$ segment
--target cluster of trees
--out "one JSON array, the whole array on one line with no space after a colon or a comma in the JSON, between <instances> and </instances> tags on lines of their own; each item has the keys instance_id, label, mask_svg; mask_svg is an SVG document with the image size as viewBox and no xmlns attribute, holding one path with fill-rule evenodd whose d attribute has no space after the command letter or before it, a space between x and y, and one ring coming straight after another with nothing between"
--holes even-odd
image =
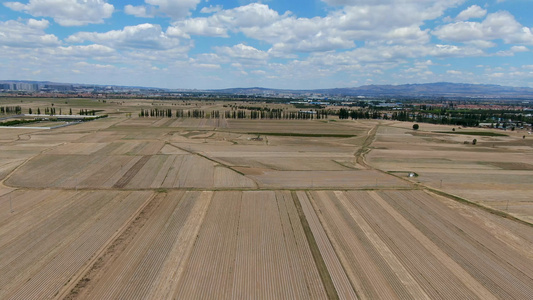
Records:
<instances>
[{"instance_id":1,"label":"cluster of trees","mask_svg":"<svg viewBox=\"0 0 533 300\"><path fill-rule=\"evenodd\" d=\"M199 109L189 110L177 109L174 115L178 118L199 118L204 119L215 118L217 119L223 117L227 119L327 119L329 115L335 114L332 112L327 110L307 111L286 111L281 109L255 110L230 110L220 111L216 110L207 112ZM173 113L171 109L142 109L138 116L143 117L172 117Z\"/></svg>"},{"instance_id":2,"label":"cluster of trees","mask_svg":"<svg viewBox=\"0 0 533 300\"><path fill-rule=\"evenodd\" d=\"M80 115L90 115L95 116L97 111L96 110L80 109L79 114ZM70 111L70 114L72 114L72 111Z\"/></svg>"},{"instance_id":3,"label":"cluster of trees","mask_svg":"<svg viewBox=\"0 0 533 300\"><path fill-rule=\"evenodd\" d=\"M179 109L174 112L170 109L142 109L139 116L144 117L168 117L209 119L209 118L244 119L325 119L331 116L336 116L340 119L377 119L439 124L454 125L466 127L476 127L482 122L491 122L491 120L513 120L525 123L533 123L532 117L527 117L522 114L499 111L482 110L478 111L467 110L435 109L426 106L424 110L405 109L391 111L378 109L370 107L354 109L344 108L337 110L324 109L292 111L277 108L275 109L259 107L250 107L240 106L246 109L240 109L236 106L230 110L216 111L218 110L208 111L197 109L185 110Z\"/></svg>"},{"instance_id":4,"label":"cluster of trees","mask_svg":"<svg viewBox=\"0 0 533 300\"><path fill-rule=\"evenodd\" d=\"M342 108L341 108L338 113L339 119L350 119L348 118L355 119L389 119L388 115L385 113L381 113L375 110L361 110L363 109L355 110L350 110Z\"/></svg>"},{"instance_id":5,"label":"cluster of trees","mask_svg":"<svg viewBox=\"0 0 533 300\"><path fill-rule=\"evenodd\" d=\"M506 121L511 120L516 123L521 124L533 123L533 118L520 113L501 111L481 110L477 111L473 110L452 110L446 109L419 111L411 110L399 110L391 113L370 109L349 110L344 108L339 110L338 115L340 119L379 119L438 124L454 125L466 127L476 127L482 122L490 123L491 122L497 123L497 128L500 124L505 124ZM494 120L500 120L495 122Z\"/></svg>"},{"instance_id":6,"label":"cluster of trees","mask_svg":"<svg viewBox=\"0 0 533 300\"><path fill-rule=\"evenodd\" d=\"M57 111L55 107L46 107L44 110L44 114L52 116L53 115L57 115ZM38 107L36 111L36 114L40 115L41 113L41 109ZM34 112L32 108L29 108L28 110L28 114L33 114ZM59 108L59 115L62 115L62 108ZM70 109L70 115L72 115L72 109Z\"/></svg>"},{"instance_id":7,"label":"cluster of trees","mask_svg":"<svg viewBox=\"0 0 533 300\"><path fill-rule=\"evenodd\" d=\"M143 109L139 114L140 117L172 117L172 110L170 109L162 109L154 108L154 109L147 110L149 109Z\"/></svg>"},{"instance_id":8,"label":"cluster of trees","mask_svg":"<svg viewBox=\"0 0 533 300\"><path fill-rule=\"evenodd\" d=\"M464 126L477 126L481 123L499 122L503 124L510 120L515 123L533 123L533 118L528 116L521 111L513 110L502 110L480 109L457 109L453 107L453 104L450 104L450 108L434 108L428 105L422 105L418 108L414 108L408 115L409 121L414 121L438 124L444 124Z\"/></svg>"},{"instance_id":9,"label":"cluster of trees","mask_svg":"<svg viewBox=\"0 0 533 300\"><path fill-rule=\"evenodd\" d=\"M0 126L14 126L16 125L30 123L38 122L41 120L9 120L11 121L1 122L0 121Z\"/></svg>"},{"instance_id":10,"label":"cluster of trees","mask_svg":"<svg viewBox=\"0 0 533 300\"><path fill-rule=\"evenodd\" d=\"M0 107L0 113L3 114L20 114L22 110L23 109L19 106L4 106Z\"/></svg>"}]
</instances>

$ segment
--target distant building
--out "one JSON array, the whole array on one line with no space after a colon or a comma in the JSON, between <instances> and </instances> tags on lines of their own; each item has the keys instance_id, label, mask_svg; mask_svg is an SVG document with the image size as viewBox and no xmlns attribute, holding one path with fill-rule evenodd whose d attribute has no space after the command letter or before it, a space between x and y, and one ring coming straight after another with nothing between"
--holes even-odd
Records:
<instances>
[{"instance_id":1,"label":"distant building","mask_svg":"<svg viewBox=\"0 0 533 300\"><path fill-rule=\"evenodd\" d=\"M66 92L74 90L72 85L60 84L46 84L44 87L45 90L49 91Z\"/></svg>"},{"instance_id":2,"label":"distant building","mask_svg":"<svg viewBox=\"0 0 533 300\"><path fill-rule=\"evenodd\" d=\"M25 91L30 92L39 90L39 88L38 84L22 82L5 82L0 84L0 90L9 91Z\"/></svg>"}]
</instances>

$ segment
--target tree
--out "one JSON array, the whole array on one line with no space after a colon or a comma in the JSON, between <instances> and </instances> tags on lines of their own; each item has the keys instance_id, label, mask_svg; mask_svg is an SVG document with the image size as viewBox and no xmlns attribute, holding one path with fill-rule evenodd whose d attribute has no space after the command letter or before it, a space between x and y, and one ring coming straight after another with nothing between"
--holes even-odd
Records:
<instances>
[{"instance_id":1,"label":"tree","mask_svg":"<svg viewBox=\"0 0 533 300\"><path fill-rule=\"evenodd\" d=\"M350 115L349 111L347 109L341 108L339 111L339 119L348 119Z\"/></svg>"},{"instance_id":2,"label":"tree","mask_svg":"<svg viewBox=\"0 0 533 300\"><path fill-rule=\"evenodd\" d=\"M32 109L30 108L29 107L28 114L32 114Z\"/></svg>"},{"instance_id":3,"label":"tree","mask_svg":"<svg viewBox=\"0 0 533 300\"><path fill-rule=\"evenodd\" d=\"M418 130L419 129L419 125L417 124L415 124L412 126L413 130Z\"/></svg>"},{"instance_id":4,"label":"tree","mask_svg":"<svg viewBox=\"0 0 533 300\"><path fill-rule=\"evenodd\" d=\"M475 145L477 144L477 139L473 139L472 144Z\"/></svg>"}]
</instances>

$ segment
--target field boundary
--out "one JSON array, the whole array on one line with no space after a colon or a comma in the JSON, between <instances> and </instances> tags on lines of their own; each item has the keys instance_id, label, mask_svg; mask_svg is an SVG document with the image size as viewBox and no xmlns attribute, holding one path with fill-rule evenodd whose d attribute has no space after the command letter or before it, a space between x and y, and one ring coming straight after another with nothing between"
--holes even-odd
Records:
<instances>
[{"instance_id":1,"label":"field boundary","mask_svg":"<svg viewBox=\"0 0 533 300\"><path fill-rule=\"evenodd\" d=\"M113 188L124 188L133 178L148 161L151 157L151 155L145 155L140 159L113 185Z\"/></svg>"},{"instance_id":2,"label":"field boundary","mask_svg":"<svg viewBox=\"0 0 533 300\"><path fill-rule=\"evenodd\" d=\"M527 226L533 227L533 223L523 220L503 211L486 206L455 195L439 190L425 186L424 186L426 191L455 201L463 204L479 208L491 214L511 220Z\"/></svg>"},{"instance_id":3,"label":"field boundary","mask_svg":"<svg viewBox=\"0 0 533 300\"><path fill-rule=\"evenodd\" d=\"M360 164L363 168L368 169L374 169L373 167L366 163L365 159L365 155L369 153L372 150L368 147L374 142L376 134L379 128L380 124L377 124L368 131L367 136L362 144L360 149L359 149L354 153L355 159L356 164Z\"/></svg>"},{"instance_id":4,"label":"field boundary","mask_svg":"<svg viewBox=\"0 0 533 300\"><path fill-rule=\"evenodd\" d=\"M140 217L152 202L158 193L153 193L138 210L127 220L124 223L115 233L91 258L79 272L71 278L69 280L67 284L57 293L58 298L66 299L68 300L77 298L77 294L87 286L87 284L91 279L91 275L99 270L105 262L101 265L97 265L99 261L109 257L110 254L112 258L114 254L109 250L115 248L118 246L124 246L124 243L128 244L132 241L127 239L133 234L134 236L137 232L128 232L128 229L132 228L136 225L142 227L149 218L143 219ZM116 253L114 256L117 257Z\"/></svg>"},{"instance_id":5,"label":"field boundary","mask_svg":"<svg viewBox=\"0 0 533 300\"><path fill-rule=\"evenodd\" d=\"M47 148L41 151L37 154L28 158L20 164L15 168L0 181L0 185L7 187L14 188L27 188L23 186L22 187L14 186L6 184L7 179L8 181L12 176L12 175L25 165L31 160L38 156L43 154L56 148L67 144L67 142L63 142L63 143ZM19 134L19 138L20 140L20 136Z\"/></svg>"},{"instance_id":6,"label":"field boundary","mask_svg":"<svg viewBox=\"0 0 533 300\"><path fill-rule=\"evenodd\" d=\"M292 198L300 219L300 222L304 231L310 249L317 269L327 294L328 299L339 299L339 297L332 280L324 260L321 254L318 246L309 224L304 214L303 209L296 193L296 191L292 190L291 195Z\"/></svg>"},{"instance_id":7,"label":"field boundary","mask_svg":"<svg viewBox=\"0 0 533 300\"><path fill-rule=\"evenodd\" d=\"M170 143L166 145L168 145L172 146L178 149L186 152L191 154L192 155L196 155L214 163L226 168L232 171L253 181L256 186L256 189L259 189L259 184L252 178L248 176L242 172L234 169L233 167L209 157L202 154L201 153L192 151L175 145L171 143Z\"/></svg>"},{"instance_id":8,"label":"field boundary","mask_svg":"<svg viewBox=\"0 0 533 300\"><path fill-rule=\"evenodd\" d=\"M273 132L247 132L244 134L257 135L273 136L292 137L315 137L336 138L350 138L355 137L358 135L346 134L323 134L301 133L293 133Z\"/></svg>"}]
</instances>

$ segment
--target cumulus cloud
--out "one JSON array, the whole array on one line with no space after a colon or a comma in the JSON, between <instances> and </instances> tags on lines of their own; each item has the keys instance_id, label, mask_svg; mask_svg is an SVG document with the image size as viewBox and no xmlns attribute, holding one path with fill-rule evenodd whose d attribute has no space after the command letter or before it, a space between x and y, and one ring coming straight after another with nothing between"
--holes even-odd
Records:
<instances>
[{"instance_id":1,"label":"cumulus cloud","mask_svg":"<svg viewBox=\"0 0 533 300\"><path fill-rule=\"evenodd\" d=\"M458 14L458 15L455 19L459 21L465 21L474 18L480 18L484 17L487 13L487 10L483 9L477 5L472 5L465 10Z\"/></svg>"},{"instance_id":2,"label":"cumulus cloud","mask_svg":"<svg viewBox=\"0 0 533 300\"><path fill-rule=\"evenodd\" d=\"M217 5L215 6L211 5L208 7L204 7L199 11L202 13L208 14L217 12L222 10L222 5Z\"/></svg>"},{"instance_id":3,"label":"cumulus cloud","mask_svg":"<svg viewBox=\"0 0 533 300\"><path fill-rule=\"evenodd\" d=\"M227 37L229 31L234 32L244 31L253 29L260 30L282 18L277 12L271 9L266 5L257 3L253 3L248 5L226 10L222 10L209 17L191 18L185 20L174 22L172 26L168 28L168 33L174 36L187 37L191 35L218 37Z\"/></svg>"},{"instance_id":4,"label":"cumulus cloud","mask_svg":"<svg viewBox=\"0 0 533 300\"><path fill-rule=\"evenodd\" d=\"M115 54L116 52L115 50L109 47L101 45L95 44L90 45L83 45L62 47L52 48L45 50L48 54L55 55L74 57L89 57L93 58L96 57L109 56Z\"/></svg>"},{"instance_id":5,"label":"cumulus cloud","mask_svg":"<svg viewBox=\"0 0 533 300\"><path fill-rule=\"evenodd\" d=\"M268 59L268 53L257 49L251 46L248 46L241 43L232 47L216 47L215 49L217 53L228 56L232 58L248 60L261 61Z\"/></svg>"},{"instance_id":6,"label":"cumulus cloud","mask_svg":"<svg viewBox=\"0 0 533 300\"><path fill-rule=\"evenodd\" d=\"M174 19L181 19L187 17L190 13L190 11L196 9L196 7L200 2L200 0L144 0L147 5L143 6L137 6L127 5L124 11L128 14L133 15L140 17L152 17L156 15L162 15L167 16Z\"/></svg>"},{"instance_id":7,"label":"cumulus cloud","mask_svg":"<svg viewBox=\"0 0 533 300\"><path fill-rule=\"evenodd\" d=\"M516 52L514 53L519 52L527 52L530 50L527 47L523 46L513 46L512 48L511 46L511 51Z\"/></svg>"},{"instance_id":8,"label":"cumulus cloud","mask_svg":"<svg viewBox=\"0 0 533 300\"><path fill-rule=\"evenodd\" d=\"M217 25L207 18L195 18L193 19L187 19L179 22L172 26L167 29L167 34L170 36L186 38L190 38L190 35L206 36L215 37L228 37L227 30L226 26Z\"/></svg>"},{"instance_id":9,"label":"cumulus cloud","mask_svg":"<svg viewBox=\"0 0 533 300\"><path fill-rule=\"evenodd\" d=\"M533 34L530 28L524 27L516 21L513 15L506 11L501 11L487 15L486 19L481 22L464 22L464 21L448 24L437 28L433 32L439 39L449 41L460 42L496 40L500 39L507 43L516 43L533 44Z\"/></svg>"},{"instance_id":10,"label":"cumulus cloud","mask_svg":"<svg viewBox=\"0 0 533 300\"><path fill-rule=\"evenodd\" d=\"M95 23L103 23L105 19L110 17L114 11L114 6L108 3L104 0L30 0L28 4L24 4L19 2L8 2L4 3L5 6L17 11L22 11L35 16L50 17L54 19L54 21L63 26L80 26Z\"/></svg>"},{"instance_id":11,"label":"cumulus cloud","mask_svg":"<svg viewBox=\"0 0 533 300\"><path fill-rule=\"evenodd\" d=\"M140 6L126 5L124 9L124 12L129 15L133 15L137 17L147 18L151 18L155 16L151 13L148 13L147 9L148 8L144 6Z\"/></svg>"},{"instance_id":12,"label":"cumulus cloud","mask_svg":"<svg viewBox=\"0 0 533 300\"><path fill-rule=\"evenodd\" d=\"M30 19L24 23L23 21L10 20L3 22L0 21L0 45L12 47L25 48L30 48L49 47L58 46L60 43L58 38L52 34L47 34L43 31L49 26L49 21L45 20L40 20Z\"/></svg>"},{"instance_id":13,"label":"cumulus cloud","mask_svg":"<svg viewBox=\"0 0 533 300\"><path fill-rule=\"evenodd\" d=\"M464 74L460 71L456 70L447 70L446 72L447 74L456 75L461 75Z\"/></svg>"},{"instance_id":14,"label":"cumulus cloud","mask_svg":"<svg viewBox=\"0 0 533 300\"><path fill-rule=\"evenodd\" d=\"M168 36L163 32L161 26L157 24L152 24L147 23L134 26L127 26L122 30L115 30L103 33L89 32L80 32L68 37L66 41L73 43L81 43L85 41L90 41L117 49L153 49L157 50L173 48L179 46L179 40Z\"/></svg>"},{"instance_id":15,"label":"cumulus cloud","mask_svg":"<svg viewBox=\"0 0 533 300\"><path fill-rule=\"evenodd\" d=\"M437 5L432 1L367 1L361 5L347 6L339 10L332 11L326 17L298 18L289 12L281 14L264 4L255 3L227 10L221 10L208 17L198 18L191 18L173 23L167 31L168 35L189 38L193 35L217 37L227 37L230 33L241 32L247 37L266 42L272 45L272 53L279 56L286 56L293 52L312 52L354 48L357 44L353 41L380 42L390 44L424 44L430 41L429 30L420 28L425 21L441 14L445 6L441 4ZM458 1L444 1L449 4ZM394 10L394 14L389 13Z\"/></svg>"}]
</instances>

